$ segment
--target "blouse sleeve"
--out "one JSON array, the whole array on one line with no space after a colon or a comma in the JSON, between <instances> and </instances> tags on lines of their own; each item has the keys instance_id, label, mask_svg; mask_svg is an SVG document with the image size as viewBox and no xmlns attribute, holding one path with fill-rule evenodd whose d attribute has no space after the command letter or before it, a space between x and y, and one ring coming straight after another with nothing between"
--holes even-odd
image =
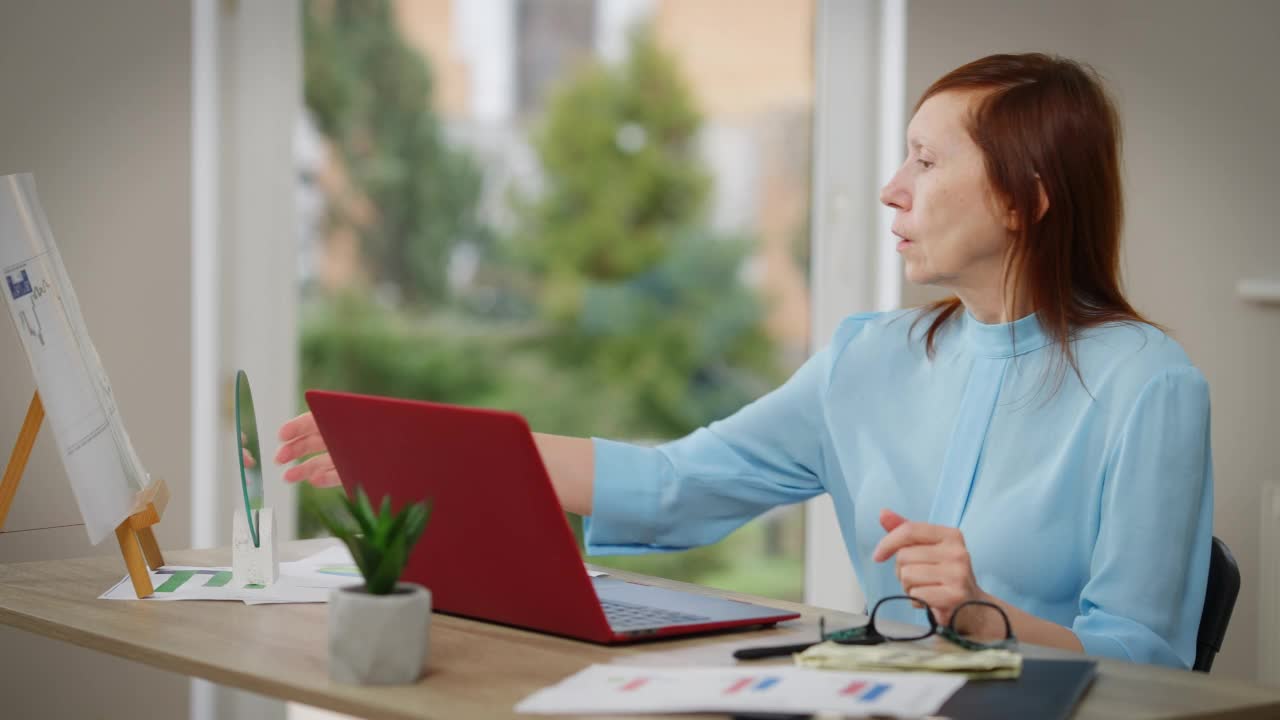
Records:
<instances>
[{"instance_id":1,"label":"blouse sleeve","mask_svg":"<svg viewBox=\"0 0 1280 720\"><path fill-rule=\"evenodd\" d=\"M1166 370L1149 381L1140 394L1108 461L1101 499L1099 531L1091 562L1091 576L1080 596L1080 612L1072 626L1087 653L1139 662L1190 668L1195 660L1197 635L1206 589L1211 544L1213 508L1209 394L1206 381L1195 367L1185 366Z\"/></svg>"},{"instance_id":2,"label":"blouse sleeve","mask_svg":"<svg viewBox=\"0 0 1280 720\"><path fill-rule=\"evenodd\" d=\"M824 492L822 471L827 442L824 396L832 366L833 348L844 347L868 316L852 316L842 324L831 344L814 355L782 386L731 415L678 440L655 447L644 447L594 438L595 468L592 515L585 519L585 537L588 554L625 554L680 550L715 542L771 507L805 500Z\"/></svg>"}]
</instances>

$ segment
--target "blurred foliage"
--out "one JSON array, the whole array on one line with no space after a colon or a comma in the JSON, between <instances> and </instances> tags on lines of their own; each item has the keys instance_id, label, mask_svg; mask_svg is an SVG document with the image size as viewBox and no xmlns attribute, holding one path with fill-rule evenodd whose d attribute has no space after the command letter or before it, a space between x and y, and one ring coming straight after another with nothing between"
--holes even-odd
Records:
<instances>
[{"instance_id":1,"label":"blurred foliage","mask_svg":"<svg viewBox=\"0 0 1280 720\"><path fill-rule=\"evenodd\" d=\"M748 238L722 237L710 228L704 215L711 181L695 150L700 119L674 62L656 44L648 27L633 33L627 61L617 65L586 65L555 94L533 139L544 171L544 184L537 196L514 198L519 221L509 242L509 256L529 275L532 301L551 335L543 347L557 366L571 369L588 388L618 388L621 396L609 411L621 417L630 436L668 437L681 435L735 410L778 380L774 347L761 326L764 309L756 293L739 281L740 268L754 243ZM572 432L594 432L590 425Z\"/></svg>"},{"instance_id":2,"label":"blurred foliage","mask_svg":"<svg viewBox=\"0 0 1280 720\"><path fill-rule=\"evenodd\" d=\"M462 240L484 247L492 235L476 214L483 176L467 154L446 144L439 119L430 106L434 82L423 58L405 43L395 28L393 8L388 0L312 0L304 4L304 100L344 166L355 196L331 203L330 223L355 229L375 282L392 284L407 303L441 301L446 295L446 270L451 249Z\"/></svg>"},{"instance_id":3,"label":"blurred foliage","mask_svg":"<svg viewBox=\"0 0 1280 720\"><path fill-rule=\"evenodd\" d=\"M308 3L307 99L336 143L360 149L356 163L370 163L351 175L385 217L411 217L407 225L383 224L375 232L379 248L393 247L423 265L404 278L407 296L444 299L444 303L394 310L357 293L316 299L303 309L301 379L304 388L326 388L504 409L521 413L538 432L633 439L678 437L736 410L780 381L773 343L762 330L763 302L739 277L753 239L719 235L707 224L705 208L711 181L694 148L701 121L675 65L644 28L633 36L630 58L619 65L586 65L556 92L532 137L543 172L540 188L512 196L515 230L484 247L475 281L450 296L439 282L449 243L465 241L474 195L469 193L448 234L407 233L418 213L430 218L439 206L407 208L417 194L471 177L468 165L440 147L436 119L402 93L429 94L429 73L403 69L401 41L371 36L393 33L384 2ZM592 559L604 564L691 581L719 578L731 587L740 569L757 580L765 533L756 522L714 546L661 555ZM386 100L406 124L422 129L420 155L405 155L379 104ZM795 598L796 572L775 573L753 589ZM395 173L373 172L373 157L397 156ZM394 99L379 94L400 82ZM581 535L580 518L569 516L576 535ZM361 81L378 87L366 92L355 88ZM315 532L304 516L300 533ZM377 77L390 69L398 80ZM358 27L337 29L349 19Z\"/></svg>"},{"instance_id":4,"label":"blurred foliage","mask_svg":"<svg viewBox=\"0 0 1280 720\"><path fill-rule=\"evenodd\" d=\"M584 305L585 283L624 280L649 269L667 257L682 230L701 225L711 179L696 157L695 143L701 120L672 60L658 49L649 31L643 29L632 36L629 58L622 66L587 64L552 99L545 119L533 138L545 175L546 185L535 201L517 200L522 217L516 243L527 264L545 277L543 306L553 317L572 325Z\"/></svg>"},{"instance_id":5,"label":"blurred foliage","mask_svg":"<svg viewBox=\"0 0 1280 720\"><path fill-rule=\"evenodd\" d=\"M306 306L302 315L301 374L304 388L333 389L425 400L469 404L494 391L500 380L502 335L453 333L448 325L416 322L407 314L390 311L353 292Z\"/></svg>"}]
</instances>

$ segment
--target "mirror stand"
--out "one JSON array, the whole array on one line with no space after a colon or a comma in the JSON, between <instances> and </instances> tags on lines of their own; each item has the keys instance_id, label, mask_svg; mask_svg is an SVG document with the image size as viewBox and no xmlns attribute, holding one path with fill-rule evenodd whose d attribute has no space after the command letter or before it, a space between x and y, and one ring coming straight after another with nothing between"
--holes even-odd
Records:
<instances>
[{"instance_id":1,"label":"mirror stand","mask_svg":"<svg viewBox=\"0 0 1280 720\"><path fill-rule=\"evenodd\" d=\"M256 509L259 545L255 547L244 510L236 509L233 520L233 578L236 585L254 585L267 586L278 580L279 570L276 535L274 531L273 514L270 508Z\"/></svg>"}]
</instances>

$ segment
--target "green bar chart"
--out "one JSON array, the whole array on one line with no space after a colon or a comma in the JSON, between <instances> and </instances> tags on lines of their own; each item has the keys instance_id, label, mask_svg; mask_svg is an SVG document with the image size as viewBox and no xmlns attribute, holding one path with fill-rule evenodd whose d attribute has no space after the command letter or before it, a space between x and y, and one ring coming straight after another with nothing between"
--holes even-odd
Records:
<instances>
[{"instance_id":1,"label":"green bar chart","mask_svg":"<svg viewBox=\"0 0 1280 720\"><path fill-rule=\"evenodd\" d=\"M169 593L176 592L195 576L202 576L208 579L203 583L203 587L224 587L232 580L232 572L217 570L182 570L172 571L163 569L154 572L158 575L168 575L169 577L155 588L156 593Z\"/></svg>"}]
</instances>

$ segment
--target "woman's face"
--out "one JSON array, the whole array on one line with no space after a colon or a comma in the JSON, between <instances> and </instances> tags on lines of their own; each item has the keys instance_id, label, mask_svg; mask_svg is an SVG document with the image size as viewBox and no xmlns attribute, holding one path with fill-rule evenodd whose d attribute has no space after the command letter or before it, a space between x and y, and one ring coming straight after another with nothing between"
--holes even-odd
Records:
<instances>
[{"instance_id":1,"label":"woman's face","mask_svg":"<svg viewBox=\"0 0 1280 720\"><path fill-rule=\"evenodd\" d=\"M971 105L978 93L945 91L923 102L907 129L908 154L904 163L881 192L881 202L896 210L892 233L900 239L896 249L903 256L906 278L914 283L942 285L956 290L997 291L1002 288L1003 260L1010 242L1009 227L995 200L987 179L983 155L966 130Z\"/></svg>"}]
</instances>

